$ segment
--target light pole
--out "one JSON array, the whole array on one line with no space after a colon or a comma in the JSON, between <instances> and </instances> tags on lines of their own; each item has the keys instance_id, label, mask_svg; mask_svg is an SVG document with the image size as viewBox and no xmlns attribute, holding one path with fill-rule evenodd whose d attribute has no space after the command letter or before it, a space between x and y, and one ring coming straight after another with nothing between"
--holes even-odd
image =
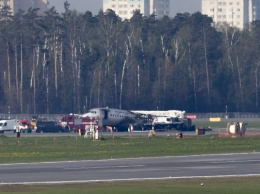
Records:
<instances>
[{"instance_id":1,"label":"light pole","mask_svg":"<svg viewBox=\"0 0 260 194\"><path fill-rule=\"evenodd\" d=\"M8 106L8 114L10 120L10 106Z\"/></svg>"},{"instance_id":2,"label":"light pole","mask_svg":"<svg viewBox=\"0 0 260 194\"><path fill-rule=\"evenodd\" d=\"M228 119L227 108L227 104L225 107L225 115L226 119Z\"/></svg>"}]
</instances>

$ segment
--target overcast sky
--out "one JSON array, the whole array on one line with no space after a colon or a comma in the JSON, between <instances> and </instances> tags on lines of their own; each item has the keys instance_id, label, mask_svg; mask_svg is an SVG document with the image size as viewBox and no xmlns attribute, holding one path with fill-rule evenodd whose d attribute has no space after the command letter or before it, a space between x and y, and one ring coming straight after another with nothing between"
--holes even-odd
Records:
<instances>
[{"instance_id":1,"label":"overcast sky","mask_svg":"<svg viewBox=\"0 0 260 194\"><path fill-rule=\"evenodd\" d=\"M175 16L176 13L182 13L186 12L193 13L199 11L201 11L201 0L171 0L172 14L171 16ZM67 0L70 4L71 9L74 9L81 12L91 11L95 16L101 8L102 10L102 4L103 0ZM64 12L64 4L65 0L49 0L49 7L55 6L56 10L60 12Z\"/></svg>"}]
</instances>

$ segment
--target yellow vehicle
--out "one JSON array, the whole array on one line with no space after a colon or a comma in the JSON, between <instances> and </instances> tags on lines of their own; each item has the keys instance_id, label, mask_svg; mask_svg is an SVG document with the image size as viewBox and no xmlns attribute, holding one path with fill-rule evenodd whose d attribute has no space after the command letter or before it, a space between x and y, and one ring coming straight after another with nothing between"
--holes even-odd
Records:
<instances>
[{"instance_id":1,"label":"yellow vehicle","mask_svg":"<svg viewBox=\"0 0 260 194\"><path fill-rule=\"evenodd\" d=\"M36 129L36 122L38 117L37 116L33 116L31 122L32 130Z\"/></svg>"}]
</instances>

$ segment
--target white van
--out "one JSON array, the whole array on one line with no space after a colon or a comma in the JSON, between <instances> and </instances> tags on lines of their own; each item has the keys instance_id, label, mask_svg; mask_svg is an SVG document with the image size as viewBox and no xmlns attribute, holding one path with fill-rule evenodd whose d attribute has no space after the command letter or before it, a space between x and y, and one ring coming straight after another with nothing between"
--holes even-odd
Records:
<instances>
[{"instance_id":1,"label":"white van","mask_svg":"<svg viewBox=\"0 0 260 194\"><path fill-rule=\"evenodd\" d=\"M11 131L16 132L16 127L19 126L19 121L14 119L10 120L0 120L0 133L3 133L5 131Z\"/></svg>"}]
</instances>

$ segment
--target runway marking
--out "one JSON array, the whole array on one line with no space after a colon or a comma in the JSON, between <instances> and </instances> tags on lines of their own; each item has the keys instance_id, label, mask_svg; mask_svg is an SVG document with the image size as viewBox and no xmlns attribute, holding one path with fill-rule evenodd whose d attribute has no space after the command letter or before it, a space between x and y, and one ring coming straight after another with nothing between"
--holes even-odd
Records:
<instances>
[{"instance_id":1,"label":"runway marking","mask_svg":"<svg viewBox=\"0 0 260 194\"><path fill-rule=\"evenodd\" d=\"M260 154L260 152L250 152L246 153L233 153L215 154L209 154L195 155L177 156L172 156L154 157L148 157L130 158L119 158L111 159L95 160L91 160L67 161L48 162L43 162L25 163L20 163L4 164L0 164L0 166L4 166L21 165L28 165L45 164L51 164L68 163L73 163L90 162L103 162L117 160L134 160L145 159L162 158L180 158L195 157L212 156L228 156L239 155Z\"/></svg>"},{"instance_id":2,"label":"runway marking","mask_svg":"<svg viewBox=\"0 0 260 194\"><path fill-rule=\"evenodd\" d=\"M95 167L81 167L67 168L63 168L66 170L74 170L89 169L104 169L111 168L109 169L120 168L128 168L135 167L133 168L138 167L145 167L145 165L130 165L128 166L109 166Z\"/></svg>"},{"instance_id":3,"label":"runway marking","mask_svg":"<svg viewBox=\"0 0 260 194\"><path fill-rule=\"evenodd\" d=\"M233 163L241 163L256 162L260 162L260 160L248 160L238 161L232 160L228 161L229 160L225 161L214 161L216 162L213 161L208 163L217 164Z\"/></svg>"},{"instance_id":4,"label":"runway marking","mask_svg":"<svg viewBox=\"0 0 260 194\"><path fill-rule=\"evenodd\" d=\"M0 183L0 187L2 185L41 185L45 184L49 185L54 184L67 184L84 183L88 183L107 182L114 182L133 181L141 181L158 180L162 180L181 179L201 179L220 178L230 178L252 177L260 177L260 174L246 174L244 175L224 175L206 176L190 176L174 177L168 176L170 177L152 178L138 178L120 179L115 179L97 180L87 180L69 181L55 181L37 182L25 182L7 183Z\"/></svg>"}]
</instances>

